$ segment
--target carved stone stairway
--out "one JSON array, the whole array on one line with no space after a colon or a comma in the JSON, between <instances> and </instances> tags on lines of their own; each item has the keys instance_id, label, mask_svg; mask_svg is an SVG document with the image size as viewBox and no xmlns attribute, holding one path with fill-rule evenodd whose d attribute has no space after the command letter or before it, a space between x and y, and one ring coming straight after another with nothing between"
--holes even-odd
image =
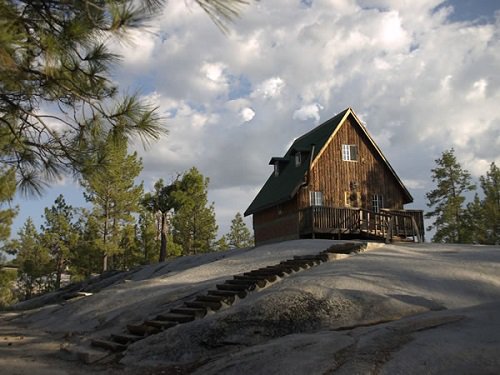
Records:
<instances>
[{"instance_id":1,"label":"carved stone stairway","mask_svg":"<svg viewBox=\"0 0 500 375\"><path fill-rule=\"evenodd\" d=\"M347 254L360 251L367 246L363 243L343 243L334 245L316 255L295 256L291 259L283 261L276 265L264 267L237 275L217 285L215 289L211 290L204 294L200 294L190 301L185 301L182 307L172 309L151 319L146 320L139 324L127 324L126 333L118 334L112 334L109 338L95 339L90 342L92 346L105 349L110 352L122 352L132 343L136 342L152 334L156 334L172 327L199 319L224 307L231 306L238 298L243 299L250 293L263 288L292 273L313 267L319 264L336 258L336 254Z\"/></svg>"}]
</instances>

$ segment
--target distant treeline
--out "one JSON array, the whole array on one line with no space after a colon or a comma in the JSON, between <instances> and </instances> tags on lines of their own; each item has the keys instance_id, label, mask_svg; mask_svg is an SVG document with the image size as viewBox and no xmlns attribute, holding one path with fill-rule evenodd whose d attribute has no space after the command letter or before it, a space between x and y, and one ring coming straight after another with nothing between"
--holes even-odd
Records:
<instances>
[{"instance_id":1,"label":"distant treeline","mask_svg":"<svg viewBox=\"0 0 500 375\"><path fill-rule=\"evenodd\" d=\"M91 209L73 207L67 204L63 195L59 195L51 207L44 208L43 223L38 230L29 217L17 234L17 238L11 240L7 239L8 231L4 230L2 251L15 256L12 262L18 267L17 273L0 269L0 305L15 300L27 299L36 294L58 289L63 275L69 275L72 281L77 281L110 269L129 269L139 265L164 261L169 257L253 246L253 236L245 224L241 214L237 213L232 221L229 233L216 240L218 227L216 223L214 204L207 201L208 180L195 167L175 177L168 185L161 179L156 182L153 191L145 193L142 183L136 185L135 181L142 169L142 163L136 153L128 154L126 139L110 138L102 154L96 156L93 166L83 173L80 181L84 189L84 197L91 205ZM0 212L14 216L17 210L10 208Z\"/></svg>"},{"instance_id":2,"label":"distant treeline","mask_svg":"<svg viewBox=\"0 0 500 375\"><path fill-rule=\"evenodd\" d=\"M432 181L436 183L436 188L426 194L428 205L432 210L426 213L426 217L435 219L427 230L435 229L435 234L432 242L451 243L467 243L500 245L500 170L493 161L487 173L479 178L481 194L476 193L471 201L467 202L466 193L476 190L477 186L473 182L469 172L461 167L454 154L455 150L451 149L443 152L440 158L436 160L436 166L432 171Z\"/></svg>"}]
</instances>

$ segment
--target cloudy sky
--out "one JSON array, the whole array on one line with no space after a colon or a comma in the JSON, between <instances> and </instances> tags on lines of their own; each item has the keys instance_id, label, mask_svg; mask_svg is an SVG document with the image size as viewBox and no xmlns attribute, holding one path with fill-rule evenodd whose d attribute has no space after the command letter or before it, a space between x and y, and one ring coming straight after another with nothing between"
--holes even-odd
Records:
<instances>
[{"instance_id":1,"label":"cloudy sky","mask_svg":"<svg viewBox=\"0 0 500 375\"><path fill-rule=\"evenodd\" d=\"M227 36L222 34L201 9L189 1L169 1L163 14L155 18L151 31L134 34L135 44L115 47L123 56L122 63L112 77L125 91L139 91L158 106L166 121L169 134L146 150L136 147L144 161L144 171L140 177L148 190L159 177L168 180L193 166L210 178L209 199L214 202L221 234L226 232L235 213L245 210L271 172L269 158L283 154L294 139L347 107L352 107L364 123L416 200L411 208L425 209L425 192L431 190L430 170L442 151L454 147L459 161L476 178L485 173L492 160L500 165L500 3L495 0L262 0L245 8ZM16 220L14 231L31 215L40 224L44 207L51 205L58 194L62 192L70 205L81 206L85 203L76 182L65 180L47 191L41 200L17 198L21 211Z\"/></svg>"}]
</instances>

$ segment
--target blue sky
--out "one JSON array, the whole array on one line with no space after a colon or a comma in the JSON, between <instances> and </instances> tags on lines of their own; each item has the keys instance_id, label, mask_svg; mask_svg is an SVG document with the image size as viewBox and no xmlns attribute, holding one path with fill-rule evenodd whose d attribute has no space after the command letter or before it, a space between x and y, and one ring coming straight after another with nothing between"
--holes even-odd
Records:
<instances>
[{"instance_id":1,"label":"blue sky","mask_svg":"<svg viewBox=\"0 0 500 375\"><path fill-rule=\"evenodd\" d=\"M210 179L209 198L214 201L221 234L226 232L235 213L244 211L271 172L268 162L271 157L282 155L294 139L347 107L352 107L360 117L414 197L414 208L425 209L425 192L431 190L430 170L443 150L454 147L459 160L476 178L485 172L490 162L500 162L500 2L493 0L420 0L410 1L388 0L311 0L307 1L263 0L245 8L227 36L222 34L202 11L189 1L169 2L164 12L153 21L150 32L135 33L135 45L113 45L114 49L124 56L122 63L112 74L123 90L142 92L146 99L158 105L167 122L169 134L147 150L133 146L143 158L144 170L140 177L148 190L159 177L167 180L195 165ZM60 192L69 204L82 207L85 203L77 182L68 177L55 184L39 199L17 197L15 202L21 208L13 229L14 234L29 215L40 225L44 208L51 205Z\"/></svg>"}]
</instances>

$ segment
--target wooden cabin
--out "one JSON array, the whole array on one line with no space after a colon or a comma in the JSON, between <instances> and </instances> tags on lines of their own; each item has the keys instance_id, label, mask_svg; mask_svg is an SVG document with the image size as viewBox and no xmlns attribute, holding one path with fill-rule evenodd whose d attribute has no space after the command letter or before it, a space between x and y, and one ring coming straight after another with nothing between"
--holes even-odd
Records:
<instances>
[{"instance_id":1,"label":"wooden cabin","mask_svg":"<svg viewBox=\"0 0 500 375\"><path fill-rule=\"evenodd\" d=\"M385 240L402 239L422 241L424 233L423 212L418 210L405 210L404 205L412 202L413 198L357 116L352 109L349 108L295 140L284 156L271 158L270 163L275 169L246 211L244 216L253 215L253 225L256 244L303 238L367 238Z\"/></svg>"}]
</instances>

